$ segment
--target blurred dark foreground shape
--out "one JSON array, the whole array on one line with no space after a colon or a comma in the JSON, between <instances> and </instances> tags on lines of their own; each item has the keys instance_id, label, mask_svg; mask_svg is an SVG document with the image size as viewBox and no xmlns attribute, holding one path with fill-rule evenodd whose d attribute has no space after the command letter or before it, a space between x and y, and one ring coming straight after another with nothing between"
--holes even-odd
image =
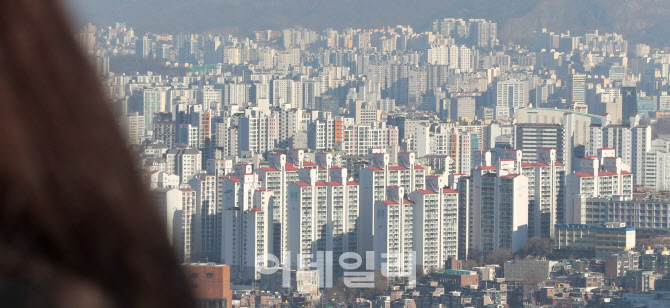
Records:
<instances>
[{"instance_id":1,"label":"blurred dark foreground shape","mask_svg":"<svg viewBox=\"0 0 670 308\"><path fill-rule=\"evenodd\" d=\"M0 172L0 301L5 307L191 307L190 289L170 248L162 226L137 175L133 163L106 103L95 74L74 39L65 14L56 0L3 1L3 8L0 12Z\"/></svg>"}]
</instances>

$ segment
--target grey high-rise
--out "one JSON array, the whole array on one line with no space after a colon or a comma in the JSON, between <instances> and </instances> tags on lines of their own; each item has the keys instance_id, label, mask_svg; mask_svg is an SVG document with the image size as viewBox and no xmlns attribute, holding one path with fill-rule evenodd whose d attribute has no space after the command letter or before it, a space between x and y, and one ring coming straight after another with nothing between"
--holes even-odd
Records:
<instances>
[{"instance_id":1,"label":"grey high-rise","mask_svg":"<svg viewBox=\"0 0 670 308\"><path fill-rule=\"evenodd\" d=\"M622 120L624 125L630 125L630 118L631 114L637 113L637 93L635 87L622 87Z\"/></svg>"}]
</instances>

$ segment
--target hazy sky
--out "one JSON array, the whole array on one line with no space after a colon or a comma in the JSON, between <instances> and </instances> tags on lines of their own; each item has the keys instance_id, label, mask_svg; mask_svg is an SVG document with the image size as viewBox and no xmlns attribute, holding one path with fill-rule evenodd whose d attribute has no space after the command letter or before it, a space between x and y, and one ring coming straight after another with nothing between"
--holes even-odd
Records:
<instances>
[{"instance_id":1,"label":"hazy sky","mask_svg":"<svg viewBox=\"0 0 670 308\"><path fill-rule=\"evenodd\" d=\"M71 4L81 21L92 21L98 24L106 24L120 20L126 21L140 32L232 31L236 29L244 31L295 26L304 26L317 28L374 27L408 24L419 30L427 30L433 19L445 17L479 17L498 21L500 35L503 40L528 38L532 31L544 27L557 31L573 30L588 31L598 28L604 31L615 31L627 35L631 41L646 41L667 44L670 40L666 29L670 28L670 0L447 0L64 0Z\"/></svg>"}]
</instances>

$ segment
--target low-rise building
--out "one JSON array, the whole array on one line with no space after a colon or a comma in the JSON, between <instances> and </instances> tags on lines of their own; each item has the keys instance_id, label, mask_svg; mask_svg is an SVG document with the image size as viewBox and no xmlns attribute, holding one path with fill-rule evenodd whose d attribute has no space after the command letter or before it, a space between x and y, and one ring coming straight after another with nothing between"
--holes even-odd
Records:
<instances>
[{"instance_id":1,"label":"low-rise building","mask_svg":"<svg viewBox=\"0 0 670 308\"><path fill-rule=\"evenodd\" d=\"M639 268L645 270L654 271L661 274L666 274L670 272L670 252L666 246L662 250L656 251L649 246L642 254L640 257L640 261Z\"/></svg>"},{"instance_id":2,"label":"low-rise building","mask_svg":"<svg viewBox=\"0 0 670 308\"><path fill-rule=\"evenodd\" d=\"M525 281L534 280L544 280L548 279L553 268L559 262L544 260L524 259L526 260L509 261L504 264L504 278L507 280L521 280Z\"/></svg>"},{"instance_id":3,"label":"low-rise building","mask_svg":"<svg viewBox=\"0 0 670 308\"><path fill-rule=\"evenodd\" d=\"M634 248L636 243L635 238L636 233L635 228L626 228L624 223L607 223L601 226L595 225L571 224L566 224L556 225L556 233L554 239L554 248L558 250L580 251L592 253L598 258L604 258L613 254L621 252L625 250Z\"/></svg>"},{"instance_id":4,"label":"low-rise building","mask_svg":"<svg viewBox=\"0 0 670 308\"><path fill-rule=\"evenodd\" d=\"M476 267L472 270L477 271L480 277L480 281L493 281L497 278L497 273L500 269L500 265L494 264L496 265L487 265L483 267Z\"/></svg>"},{"instance_id":5,"label":"low-rise building","mask_svg":"<svg viewBox=\"0 0 670 308\"><path fill-rule=\"evenodd\" d=\"M655 282L663 277L662 276L651 271L636 270L632 271L627 271L625 278L625 287L629 290L637 292L647 292L655 290Z\"/></svg>"},{"instance_id":6,"label":"low-rise building","mask_svg":"<svg viewBox=\"0 0 670 308\"><path fill-rule=\"evenodd\" d=\"M659 292L655 292L643 293L624 293L623 298L626 302L632 306L639 307L657 308L666 307L670 307L670 292Z\"/></svg>"},{"instance_id":7,"label":"low-rise building","mask_svg":"<svg viewBox=\"0 0 670 308\"><path fill-rule=\"evenodd\" d=\"M639 260L640 254L637 252L626 250L625 251L617 254L612 255L606 258L605 272L605 276L610 278L613 277L621 277L625 275L627 271L635 271L639 269Z\"/></svg>"},{"instance_id":8,"label":"low-rise building","mask_svg":"<svg viewBox=\"0 0 670 308\"><path fill-rule=\"evenodd\" d=\"M478 273L474 271L462 270L451 270L438 271L431 274L431 277L443 285L447 287L460 287L478 285L479 283L479 277Z\"/></svg>"},{"instance_id":9,"label":"low-rise building","mask_svg":"<svg viewBox=\"0 0 670 308\"><path fill-rule=\"evenodd\" d=\"M197 264L187 264L183 266L186 276L190 280L195 298L197 307L211 308L218 307L232 307L232 293L230 279L230 266L211 263L201 263Z\"/></svg>"}]
</instances>

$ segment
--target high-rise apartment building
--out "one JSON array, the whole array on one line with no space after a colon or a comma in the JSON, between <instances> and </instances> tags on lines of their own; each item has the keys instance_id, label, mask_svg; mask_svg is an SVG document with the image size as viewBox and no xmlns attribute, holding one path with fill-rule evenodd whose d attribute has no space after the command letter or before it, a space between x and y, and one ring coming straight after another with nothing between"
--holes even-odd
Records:
<instances>
[{"instance_id":1,"label":"high-rise apartment building","mask_svg":"<svg viewBox=\"0 0 670 308\"><path fill-rule=\"evenodd\" d=\"M175 148L167 151L166 156L166 165L167 163L169 173L179 175L181 183L187 183L195 175L202 170L202 155L201 151L195 148Z\"/></svg>"},{"instance_id":2,"label":"high-rise apartment building","mask_svg":"<svg viewBox=\"0 0 670 308\"><path fill-rule=\"evenodd\" d=\"M196 215L196 191L189 187L182 188L158 188L153 190L152 194L155 203L158 207L158 213L165 223L167 227L168 238L173 248L178 259L183 262L189 262L196 259L192 245L194 243L196 235L194 231L197 224Z\"/></svg>"},{"instance_id":3,"label":"high-rise apartment building","mask_svg":"<svg viewBox=\"0 0 670 308\"><path fill-rule=\"evenodd\" d=\"M177 126L174 121L168 120L159 120L154 122L153 131L153 136L154 140L159 141L166 145L169 149L175 146L177 135Z\"/></svg>"},{"instance_id":4,"label":"high-rise apartment building","mask_svg":"<svg viewBox=\"0 0 670 308\"><path fill-rule=\"evenodd\" d=\"M565 183L566 169L562 162L557 161L555 149L541 148L538 154L538 161L534 163L521 163L522 174L528 178L529 197L528 212L528 219L529 225L528 229L529 237L536 237L553 238L554 232L554 225L564 222Z\"/></svg>"},{"instance_id":5,"label":"high-rise apartment building","mask_svg":"<svg viewBox=\"0 0 670 308\"><path fill-rule=\"evenodd\" d=\"M266 254L272 253L274 242L271 237L275 195L273 191L260 187L258 174L249 173L252 166L246 165L237 165L235 169L234 176L222 181L219 222L220 228L220 245L221 262L231 265L233 277L244 279L258 279L260 269L269 266Z\"/></svg>"},{"instance_id":6,"label":"high-rise apartment building","mask_svg":"<svg viewBox=\"0 0 670 308\"><path fill-rule=\"evenodd\" d=\"M626 196L632 196L633 190L633 175L626 169L630 168L622 162L621 158L615 156L615 149L604 148L600 150L598 156L583 158L580 162L580 168L581 172L572 173L566 177L565 218L565 223L582 223L586 217L597 213L586 214L586 208L583 203L584 198L595 197L604 198L617 195Z\"/></svg>"},{"instance_id":7,"label":"high-rise apartment building","mask_svg":"<svg viewBox=\"0 0 670 308\"><path fill-rule=\"evenodd\" d=\"M388 146L395 146L399 145L399 131L397 127L389 126L382 122L379 122L368 125L353 125L343 127L343 139L340 150L342 150L349 155L356 155L363 156L368 154L369 149L378 148L384 148Z\"/></svg>"},{"instance_id":8,"label":"high-rise apartment building","mask_svg":"<svg viewBox=\"0 0 670 308\"><path fill-rule=\"evenodd\" d=\"M142 38L137 40L135 44L136 44L136 49L135 51L137 56L145 59L149 58L152 54L152 40L145 36L145 37Z\"/></svg>"},{"instance_id":9,"label":"high-rise apartment building","mask_svg":"<svg viewBox=\"0 0 670 308\"><path fill-rule=\"evenodd\" d=\"M190 179L188 183L196 193L195 212L195 238L194 245L197 260L208 262L208 261L219 262L222 258L221 254L222 250L222 239L221 208L217 203L217 190L216 186L217 182L214 175L206 173L199 173Z\"/></svg>"},{"instance_id":10,"label":"high-rise apartment building","mask_svg":"<svg viewBox=\"0 0 670 308\"><path fill-rule=\"evenodd\" d=\"M238 131L239 135L238 140L238 155L240 155L244 152L248 152L254 154L262 154L274 150L278 134L279 127L276 119L272 117L269 117L259 110L247 109L244 115L239 118L239 126Z\"/></svg>"},{"instance_id":11,"label":"high-rise apartment building","mask_svg":"<svg viewBox=\"0 0 670 308\"><path fill-rule=\"evenodd\" d=\"M410 201L404 198L405 190L401 187L389 187L388 199L376 201L374 204L375 219L372 226L374 235L367 244L362 241L360 245L370 245L360 247L371 247L374 252L374 256L375 268L400 277L408 276L417 264L415 254L413 254L414 248L414 204ZM370 221L364 220L367 224Z\"/></svg>"},{"instance_id":12,"label":"high-rise apartment building","mask_svg":"<svg viewBox=\"0 0 670 308\"><path fill-rule=\"evenodd\" d=\"M527 106L529 102L529 89L526 81L509 80L505 81L499 81L495 83L495 101L496 109L495 111L496 117L511 117L515 112L515 110Z\"/></svg>"},{"instance_id":13,"label":"high-rise apartment building","mask_svg":"<svg viewBox=\"0 0 670 308\"><path fill-rule=\"evenodd\" d=\"M455 190L439 188L437 192L425 189L416 191L409 194L409 199L414 205L413 221L414 249L416 252L416 264L422 268L424 273L428 273L439 269L443 269L448 258L458 258L458 194Z\"/></svg>"},{"instance_id":14,"label":"high-rise apartment building","mask_svg":"<svg viewBox=\"0 0 670 308\"><path fill-rule=\"evenodd\" d=\"M358 235L357 231L358 221L358 185L350 182L317 182L312 178L312 183L300 182L289 185L287 204L287 226L288 249L291 253L291 262L297 266L308 266L310 262L316 261L317 252L332 252L334 257L338 259L344 252L357 251ZM298 254L303 254L299 259Z\"/></svg>"},{"instance_id":15,"label":"high-rise apartment building","mask_svg":"<svg viewBox=\"0 0 670 308\"><path fill-rule=\"evenodd\" d=\"M335 140L335 121L330 112L319 112L318 117L308 125L308 146L310 149L321 150L329 150L334 148Z\"/></svg>"},{"instance_id":16,"label":"high-rise apartment building","mask_svg":"<svg viewBox=\"0 0 670 308\"><path fill-rule=\"evenodd\" d=\"M141 91L142 106L143 110L143 114L145 118L145 130L150 131L153 129L153 125L154 115L157 113L169 111L170 109L168 90L163 88L149 88Z\"/></svg>"},{"instance_id":17,"label":"high-rise apartment building","mask_svg":"<svg viewBox=\"0 0 670 308\"><path fill-rule=\"evenodd\" d=\"M145 136L145 131L144 116L135 113L127 115L123 118L122 128L125 135L129 144L139 144L141 140L141 137Z\"/></svg>"},{"instance_id":18,"label":"high-rise apartment building","mask_svg":"<svg viewBox=\"0 0 670 308\"><path fill-rule=\"evenodd\" d=\"M471 198L471 219L469 244L471 249L475 249L485 253L489 253L501 247L513 252L518 251L528 238L528 211L529 199L528 178L517 171L520 163L520 152L513 159L509 158L498 159L496 166L482 166L475 168L472 173Z\"/></svg>"},{"instance_id":19,"label":"high-rise apartment building","mask_svg":"<svg viewBox=\"0 0 670 308\"><path fill-rule=\"evenodd\" d=\"M494 47L498 45L497 30L497 23L489 21L482 19L470 19L468 21L470 25L470 38L471 44L477 47L486 48L490 48Z\"/></svg>"},{"instance_id":20,"label":"high-rise apartment building","mask_svg":"<svg viewBox=\"0 0 670 308\"><path fill-rule=\"evenodd\" d=\"M359 248L364 250L372 246L372 238L374 234L375 217L373 211L374 206L377 201L383 201L388 199L387 194L387 188L391 186L397 186L401 187L406 191L413 191L425 189L425 169L415 162L416 158L414 153L398 153L398 166L391 165L389 154L384 153L383 149L371 149L369 153L369 167L360 171L360 213L361 221L366 222L361 224Z\"/></svg>"}]
</instances>

